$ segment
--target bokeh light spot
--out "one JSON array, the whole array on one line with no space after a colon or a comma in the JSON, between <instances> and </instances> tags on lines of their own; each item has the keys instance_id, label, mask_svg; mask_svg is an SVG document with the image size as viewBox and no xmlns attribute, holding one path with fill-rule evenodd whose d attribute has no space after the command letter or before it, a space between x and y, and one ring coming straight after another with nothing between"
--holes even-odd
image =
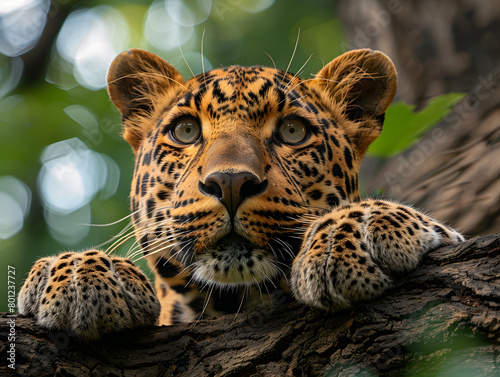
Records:
<instances>
[{"instance_id":1,"label":"bokeh light spot","mask_svg":"<svg viewBox=\"0 0 500 377\"><path fill-rule=\"evenodd\" d=\"M103 187L106 174L106 165L99 154L88 149L84 143L77 137L50 145L45 148L41 158L43 165L38 178L39 190L44 206L51 211L68 214L89 203L98 191Z\"/></svg>"},{"instance_id":2,"label":"bokeh light spot","mask_svg":"<svg viewBox=\"0 0 500 377\"><path fill-rule=\"evenodd\" d=\"M179 49L180 46L186 43L192 36L194 32L193 26L183 26L170 17L169 13L166 8L166 4L162 1L157 1L151 5L146 16L144 28L145 37L150 44L156 48L162 50L167 51Z\"/></svg>"},{"instance_id":3,"label":"bokeh light spot","mask_svg":"<svg viewBox=\"0 0 500 377\"><path fill-rule=\"evenodd\" d=\"M99 194L98 199L102 200L110 197L115 193L119 183L120 172L119 167L112 158L89 149L80 139L75 138L52 144L45 148L41 157L42 167L38 176L38 188L44 209L44 216L48 225L51 235L61 243L72 245L77 243L88 235L91 221L91 211L90 202ZM79 109L74 108L73 115L77 113Z\"/></svg>"},{"instance_id":4,"label":"bokeh light spot","mask_svg":"<svg viewBox=\"0 0 500 377\"><path fill-rule=\"evenodd\" d=\"M246 2L242 2L240 6L244 10L250 13L256 13L264 10L268 8L274 4L275 0L254 0L252 1Z\"/></svg>"},{"instance_id":5,"label":"bokeh light spot","mask_svg":"<svg viewBox=\"0 0 500 377\"><path fill-rule=\"evenodd\" d=\"M17 56L33 48L39 39L45 26L48 11L50 7L50 1L46 0L4 0L0 2L0 53L7 56Z\"/></svg>"},{"instance_id":6,"label":"bokeh light spot","mask_svg":"<svg viewBox=\"0 0 500 377\"><path fill-rule=\"evenodd\" d=\"M31 202L31 192L26 184L14 177L10 176L0 177L0 239L6 239L13 236L22 229L25 217L26 217L29 211Z\"/></svg>"},{"instance_id":7,"label":"bokeh light spot","mask_svg":"<svg viewBox=\"0 0 500 377\"><path fill-rule=\"evenodd\" d=\"M63 25L57 41L57 50L65 60L73 64L74 68L74 75L79 84L93 90L104 88L106 84L106 75L109 65L116 55L127 47L129 38L129 28L125 17L118 11L111 7L105 6L98 6L94 8L81 10L71 13Z\"/></svg>"},{"instance_id":8,"label":"bokeh light spot","mask_svg":"<svg viewBox=\"0 0 500 377\"><path fill-rule=\"evenodd\" d=\"M212 1L208 0L193 0L189 1L173 0L167 0L166 5L168 15L176 22L180 25L188 27L194 26L207 20L210 14L212 5Z\"/></svg>"},{"instance_id":9,"label":"bokeh light spot","mask_svg":"<svg viewBox=\"0 0 500 377\"><path fill-rule=\"evenodd\" d=\"M22 210L19 204L10 196L3 192L0 192L0 239L6 239L14 235L22 229L24 219Z\"/></svg>"},{"instance_id":10,"label":"bokeh light spot","mask_svg":"<svg viewBox=\"0 0 500 377\"><path fill-rule=\"evenodd\" d=\"M203 73L203 69L206 72L214 68L213 67L213 66L206 56L203 56L203 66L202 63L202 55L198 52L192 51L184 54L187 62L188 62L189 66L195 75Z\"/></svg>"},{"instance_id":11,"label":"bokeh light spot","mask_svg":"<svg viewBox=\"0 0 500 377\"><path fill-rule=\"evenodd\" d=\"M3 15L28 8L33 6L40 2L40 0L21 0L11 1L8 0L0 2L0 15Z\"/></svg>"},{"instance_id":12,"label":"bokeh light spot","mask_svg":"<svg viewBox=\"0 0 500 377\"><path fill-rule=\"evenodd\" d=\"M62 214L46 210L44 213L45 220L49 226L49 231L53 238L62 243L68 245L73 245L83 240L89 233L90 229L89 225L91 221L91 212L90 205L86 205L68 214Z\"/></svg>"},{"instance_id":13,"label":"bokeh light spot","mask_svg":"<svg viewBox=\"0 0 500 377\"><path fill-rule=\"evenodd\" d=\"M101 190L99 194L99 199L103 200L107 199L111 197L115 194L117 190L119 185L120 175L120 168L116 161L110 157L104 154L100 154L106 170L106 174L100 178L103 184ZM101 172L104 172L104 169L101 169Z\"/></svg>"}]
</instances>

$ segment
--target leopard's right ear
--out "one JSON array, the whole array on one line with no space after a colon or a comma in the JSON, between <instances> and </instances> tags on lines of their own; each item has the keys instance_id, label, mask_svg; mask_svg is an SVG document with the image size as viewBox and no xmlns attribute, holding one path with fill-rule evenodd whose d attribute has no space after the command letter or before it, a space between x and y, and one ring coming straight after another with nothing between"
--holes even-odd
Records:
<instances>
[{"instance_id":1,"label":"leopard's right ear","mask_svg":"<svg viewBox=\"0 0 500 377\"><path fill-rule=\"evenodd\" d=\"M118 55L111 64L107 77L109 97L121 113L124 125L124 138L130 143L134 150L138 149L145 130L141 130L136 121L126 122L134 115L147 115L151 113L155 104L154 100L170 91L178 92L184 81L180 73L171 65L153 53L138 49L130 49Z\"/></svg>"}]
</instances>

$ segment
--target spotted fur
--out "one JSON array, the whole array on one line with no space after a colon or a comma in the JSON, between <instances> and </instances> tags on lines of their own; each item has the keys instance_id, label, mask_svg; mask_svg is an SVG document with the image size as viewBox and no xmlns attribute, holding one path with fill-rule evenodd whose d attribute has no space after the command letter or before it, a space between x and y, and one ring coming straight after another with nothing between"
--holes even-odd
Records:
<instances>
[{"instance_id":1,"label":"spotted fur","mask_svg":"<svg viewBox=\"0 0 500 377\"><path fill-rule=\"evenodd\" d=\"M105 332L155 323L172 324L237 311L277 297L295 298L306 304L332 311L350 307L355 302L374 298L390 287L393 278L414 269L425 252L438 246L464 240L458 232L407 206L383 200L360 200L358 174L362 158L370 144L381 132L385 111L394 98L396 87L396 73L390 58L377 51L357 50L346 53L326 65L313 79L305 80L284 71L259 66L249 67L232 66L203 73L185 82L176 69L155 55L141 50L129 50L119 55L111 66L108 78L110 98L122 114L124 136L135 152L136 164L131 191L131 205L136 237L155 274L155 288L162 312L145 276L126 259L107 256L100 252L73 253L42 259L35 264L20 294L20 312L33 314L43 326L70 330L83 337L94 338Z\"/></svg>"},{"instance_id":2,"label":"spotted fur","mask_svg":"<svg viewBox=\"0 0 500 377\"><path fill-rule=\"evenodd\" d=\"M160 304L151 285L145 275L128 259L109 256L101 251L91 250L80 253L66 253L37 260L19 294L19 311L23 314L35 316L39 324L52 330L63 330L73 335L86 339L94 339L117 329L138 327L156 323L160 310Z\"/></svg>"}]
</instances>

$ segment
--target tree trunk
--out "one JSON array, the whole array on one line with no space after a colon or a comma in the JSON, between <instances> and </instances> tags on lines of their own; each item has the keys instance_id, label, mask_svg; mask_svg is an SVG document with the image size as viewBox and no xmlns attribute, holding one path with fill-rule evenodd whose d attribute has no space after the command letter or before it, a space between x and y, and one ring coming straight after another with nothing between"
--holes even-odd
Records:
<instances>
[{"instance_id":1,"label":"tree trunk","mask_svg":"<svg viewBox=\"0 0 500 377\"><path fill-rule=\"evenodd\" d=\"M338 376L408 376L437 374L440 369L448 376L455 376L460 372L468 376L500 376L500 234L473 239L459 245L440 248L428 254L418 270L397 282L393 290L380 299L359 305L354 309L335 314L330 314L295 303L263 309L258 308L242 313L196 323L144 329L108 336L100 342L84 344L61 333L52 333L38 327L32 319L19 316L15 319L15 355L8 355L11 345L7 337L11 330L8 315L3 313L0 328L1 349L0 375L43 376L61 375L134 376ZM15 371L8 367L13 362Z\"/></svg>"},{"instance_id":2,"label":"tree trunk","mask_svg":"<svg viewBox=\"0 0 500 377\"><path fill-rule=\"evenodd\" d=\"M500 38L500 2L496 0L418 0L366 0L362 1L340 0L337 8L349 39L345 48L369 48L382 50L393 59L398 71L398 98L423 108L431 97L450 92L468 92L467 96L439 126L429 131L419 143L404 153L386 160L365 158L361 175L368 193L383 191L391 198L408 202L431 212L434 217L447 222L469 236L500 232L500 156Z\"/></svg>"}]
</instances>

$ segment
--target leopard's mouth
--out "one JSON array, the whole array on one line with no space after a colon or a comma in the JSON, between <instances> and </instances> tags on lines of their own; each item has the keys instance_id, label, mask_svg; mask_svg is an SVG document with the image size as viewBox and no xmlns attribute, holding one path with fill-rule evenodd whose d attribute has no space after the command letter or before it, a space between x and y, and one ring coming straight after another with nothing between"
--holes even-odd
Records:
<instances>
[{"instance_id":1,"label":"leopard's mouth","mask_svg":"<svg viewBox=\"0 0 500 377\"><path fill-rule=\"evenodd\" d=\"M225 285L245 285L259 283L266 279L270 279L277 274L276 259L266 250L254 244L235 232L231 232L218 241L214 246L208 248L202 253L197 255L196 260L193 264L192 271L194 279L202 283Z\"/></svg>"},{"instance_id":2,"label":"leopard's mouth","mask_svg":"<svg viewBox=\"0 0 500 377\"><path fill-rule=\"evenodd\" d=\"M226 252L231 251L236 251L238 255L246 255L254 249L258 247L247 239L234 231L231 231L230 233L220 239L212 246L207 249L214 251Z\"/></svg>"}]
</instances>

